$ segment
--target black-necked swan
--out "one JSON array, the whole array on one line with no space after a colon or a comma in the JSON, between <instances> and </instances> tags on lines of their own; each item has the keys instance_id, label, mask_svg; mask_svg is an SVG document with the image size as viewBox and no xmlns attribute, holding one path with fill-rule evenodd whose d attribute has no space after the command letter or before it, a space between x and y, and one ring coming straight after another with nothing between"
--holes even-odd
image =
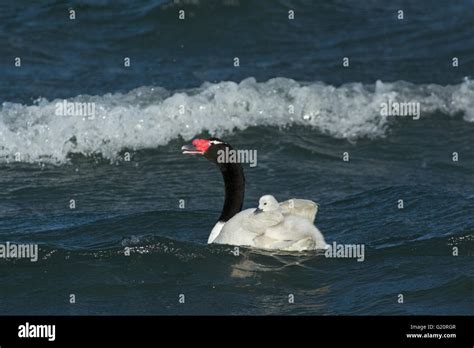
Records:
<instances>
[{"instance_id":1,"label":"black-necked swan","mask_svg":"<svg viewBox=\"0 0 474 348\"><path fill-rule=\"evenodd\" d=\"M218 161L219 151L232 150L232 146L217 138L209 139L194 139L191 145L186 145L182 147L183 154L201 155L218 166L223 176L225 187L225 198L222 212L208 239L208 243L213 243L252 247L264 249L275 249L289 251L296 251L326 249L326 244L324 238L320 231L314 226L314 222L318 208L317 204L312 201L303 199L291 199L280 203L271 195L262 196L259 201L259 207L242 210L245 188L245 179L241 163L231 163Z\"/></svg>"}]
</instances>

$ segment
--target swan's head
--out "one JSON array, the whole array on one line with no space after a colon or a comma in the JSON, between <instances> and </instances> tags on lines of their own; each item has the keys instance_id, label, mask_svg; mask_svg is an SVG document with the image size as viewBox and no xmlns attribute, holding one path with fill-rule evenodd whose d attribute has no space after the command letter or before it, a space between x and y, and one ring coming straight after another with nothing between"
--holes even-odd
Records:
<instances>
[{"instance_id":1,"label":"swan's head","mask_svg":"<svg viewBox=\"0 0 474 348\"><path fill-rule=\"evenodd\" d=\"M203 155L208 159L215 162L217 161L218 151L223 150L227 147L227 148L232 149L230 145L221 140L217 138L210 138L208 139L194 139L191 144L182 146L181 150L183 154L190 155Z\"/></svg>"},{"instance_id":2,"label":"swan's head","mask_svg":"<svg viewBox=\"0 0 474 348\"><path fill-rule=\"evenodd\" d=\"M259 205L257 211L264 211L262 212L270 211L274 211L280 209L280 206L278 202L273 195L263 195L259 200Z\"/></svg>"}]
</instances>

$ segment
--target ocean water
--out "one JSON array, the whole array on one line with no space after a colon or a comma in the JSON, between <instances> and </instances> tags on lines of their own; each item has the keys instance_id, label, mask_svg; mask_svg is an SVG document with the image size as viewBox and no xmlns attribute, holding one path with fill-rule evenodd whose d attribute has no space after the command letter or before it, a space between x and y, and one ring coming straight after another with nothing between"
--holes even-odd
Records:
<instances>
[{"instance_id":1,"label":"ocean water","mask_svg":"<svg viewBox=\"0 0 474 348\"><path fill-rule=\"evenodd\" d=\"M38 243L39 261L0 259L0 314L186 314L305 315L474 314L473 287L474 181L474 1L290 1L200 0L178 1L87 1L0 2L0 243ZM244 207L256 207L260 195L273 194L279 201L295 197L314 200L320 205L316 223L329 243L365 245L365 260L328 258L322 252L284 253L241 248L237 257L232 246L205 244L223 205L223 182L217 168L202 158L182 156L180 148L195 137L219 136L237 148L258 150L257 167L244 166L247 183ZM380 112L381 102L419 102L421 118L385 116ZM69 102L91 102L96 108L93 116L59 116L55 109L65 98ZM349 57L350 67L342 67L342 57ZM180 9L185 9L186 20L177 19ZM76 10L76 20L69 20L69 9ZM288 20L288 10L295 10L295 20ZM21 57L21 67L15 67L15 57ZM124 58L130 58L131 67L124 67ZM398 10L403 10L404 20L398 20ZM346 151L350 161L342 161ZM178 302L182 293L186 303Z\"/></svg>"}]
</instances>

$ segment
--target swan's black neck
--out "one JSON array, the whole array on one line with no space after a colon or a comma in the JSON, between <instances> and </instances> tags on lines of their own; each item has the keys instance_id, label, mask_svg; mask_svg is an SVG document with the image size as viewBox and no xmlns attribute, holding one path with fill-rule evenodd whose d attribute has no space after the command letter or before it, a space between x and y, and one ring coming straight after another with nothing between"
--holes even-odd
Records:
<instances>
[{"instance_id":1,"label":"swan's black neck","mask_svg":"<svg viewBox=\"0 0 474 348\"><path fill-rule=\"evenodd\" d=\"M245 180L242 166L238 163L217 163L218 166L223 176L225 187L225 199L223 209L219 218L219 221L226 222L239 212L242 210L245 188Z\"/></svg>"},{"instance_id":2,"label":"swan's black neck","mask_svg":"<svg viewBox=\"0 0 474 348\"><path fill-rule=\"evenodd\" d=\"M235 215L242 210L245 190L245 179L243 169L240 163L219 163L217 159L219 149L224 151L226 146L231 150L232 148L226 144L214 146L205 155L205 157L216 164L220 170L224 179L225 189L225 199L222 211L218 221L225 222L229 220Z\"/></svg>"}]
</instances>

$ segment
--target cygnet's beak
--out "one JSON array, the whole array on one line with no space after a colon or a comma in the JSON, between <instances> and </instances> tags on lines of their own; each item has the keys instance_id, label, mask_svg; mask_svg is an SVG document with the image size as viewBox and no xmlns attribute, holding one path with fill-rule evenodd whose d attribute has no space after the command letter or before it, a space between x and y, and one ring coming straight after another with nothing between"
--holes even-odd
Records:
<instances>
[{"instance_id":1,"label":"cygnet's beak","mask_svg":"<svg viewBox=\"0 0 474 348\"><path fill-rule=\"evenodd\" d=\"M254 214L258 214L264 211L262 209L258 207L258 208L255 209Z\"/></svg>"}]
</instances>

